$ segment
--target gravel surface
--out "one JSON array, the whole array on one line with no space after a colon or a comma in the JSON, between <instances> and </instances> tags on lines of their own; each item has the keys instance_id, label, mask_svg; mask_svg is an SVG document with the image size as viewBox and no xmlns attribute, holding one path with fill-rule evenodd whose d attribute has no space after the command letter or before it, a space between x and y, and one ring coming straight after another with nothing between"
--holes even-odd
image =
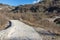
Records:
<instances>
[{"instance_id":1,"label":"gravel surface","mask_svg":"<svg viewBox=\"0 0 60 40\"><path fill-rule=\"evenodd\" d=\"M11 23L10 25L12 25L8 28L4 30L0 31L0 40L42 40L42 38L34 29L34 28L28 25L27 25L20 21L16 20L11 20L10 19Z\"/></svg>"}]
</instances>

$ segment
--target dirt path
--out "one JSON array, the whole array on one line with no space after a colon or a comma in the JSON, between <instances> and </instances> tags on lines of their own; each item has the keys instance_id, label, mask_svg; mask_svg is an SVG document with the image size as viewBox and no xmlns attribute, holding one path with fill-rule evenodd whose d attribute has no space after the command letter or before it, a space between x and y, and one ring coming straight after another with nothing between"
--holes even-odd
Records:
<instances>
[{"instance_id":1,"label":"dirt path","mask_svg":"<svg viewBox=\"0 0 60 40\"><path fill-rule=\"evenodd\" d=\"M10 27L7 29L0 32L0 38L1 36L0 40L10 40L8 39L13 40L42 40L42 37L34 30L35 29L30 26L25 24L24 23L17 20L10 20L12 23L11 27Z\"/></svg>"}]
</instances>

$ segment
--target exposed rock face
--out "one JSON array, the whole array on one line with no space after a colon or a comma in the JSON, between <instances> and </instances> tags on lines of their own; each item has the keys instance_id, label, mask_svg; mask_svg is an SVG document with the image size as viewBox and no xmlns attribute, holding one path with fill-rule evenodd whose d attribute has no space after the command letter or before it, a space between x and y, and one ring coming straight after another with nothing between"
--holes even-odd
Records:
<instances>
[{"instance_id":1,"label":"exposed rock face","mask_svg":"<svg viewBox=\"0 0 60 40\"><path fill-rule=\"evenodd\" d=\"M60 12L59 9L60 11L60 7L59 3L60 5L60 0L48 0L50 1L46 0L42 0L42 1L33 5L25 5L14 7L16 8L12 10L16 12L17 12L21 11L20 12L24 13L25 12L29 12L27 11L32 12L45 12L43 13L47 12L45 11L51 12L53 13L56 9L57 12ZM46 9L47 9L47 10L46 10Z\"/></svg>"},{"instance_id":2,"label":"exposed rock face","mask_svg":"<svg viewBox=\"0 0 60 40\"><path fill-rule=\"evenodd\" d=\"M55 20L53 21L57 23L55 24L60 24L60 18L58 18Z\"/></svg>"}]
</instances>

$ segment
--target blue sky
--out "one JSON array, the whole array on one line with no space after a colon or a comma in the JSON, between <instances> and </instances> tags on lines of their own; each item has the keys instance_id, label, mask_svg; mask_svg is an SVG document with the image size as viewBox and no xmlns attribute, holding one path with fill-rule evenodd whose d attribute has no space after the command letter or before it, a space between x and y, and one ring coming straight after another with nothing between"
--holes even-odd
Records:
<instances>
[{"instance_id":1,"label":"blue sky","mask_svg":"<svg viewBox=\"0 0 60 40\"><path fill-rule=\"evenodd\" d=\"M37 1L38 0L0 0L0 3L7 4L13 6L21 5L26 4L30 4Z\"/></svg>"}]
</instances>

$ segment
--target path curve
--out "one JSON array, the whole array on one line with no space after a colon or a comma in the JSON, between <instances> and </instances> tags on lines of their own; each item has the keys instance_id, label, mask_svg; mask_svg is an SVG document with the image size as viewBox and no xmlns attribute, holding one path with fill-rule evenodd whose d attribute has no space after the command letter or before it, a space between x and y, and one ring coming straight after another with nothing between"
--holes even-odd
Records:
<instances>
[{"instance_id":1,"label":"path curve","mask_svg":"<svg viewBox=\"0 0 60 40\"><path fill-rule=\"evenodd\" d=\"M8 39L13 40L42 40L42 37L33 29L35 28L30 27L32 26L27 25L24 23L20 21L16 20L10 20L12 24L11 27L7 28L7 29L0 32L0 38L1 36L0 40L10 40Z\"/></svg>"}]
</instances>

